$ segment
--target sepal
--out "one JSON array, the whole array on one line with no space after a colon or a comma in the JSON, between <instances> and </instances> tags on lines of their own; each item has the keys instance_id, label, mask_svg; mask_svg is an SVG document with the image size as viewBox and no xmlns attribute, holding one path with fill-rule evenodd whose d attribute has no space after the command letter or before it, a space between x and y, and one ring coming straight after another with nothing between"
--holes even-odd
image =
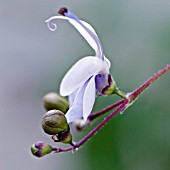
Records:
<instances>
[{"instance_id":1,"label":"sepal","mask_svg":"<svg viewBox=\"0 0 170 170\"><path fill-rule=\"evenodd\" d=\"M82 131L86 129L90 124L91 122L89 120L85 121L83 119L79 119L81 120L76 120L78 121L74 122L74 128L78 131Z\"/></svg>"},{"instance_id":2,"label":"sepal","mask_svg":"<svg viewBox=\"0 0 170 170\"><path fill-rule=\"evenodd\" d=\"M95 79L96 89L100 96L101 95L110 95L114 93L115 93L117 86L116 88L116 84L113 78L110 74L100 74L96 75Z\"/></svg>"}]
</instances>

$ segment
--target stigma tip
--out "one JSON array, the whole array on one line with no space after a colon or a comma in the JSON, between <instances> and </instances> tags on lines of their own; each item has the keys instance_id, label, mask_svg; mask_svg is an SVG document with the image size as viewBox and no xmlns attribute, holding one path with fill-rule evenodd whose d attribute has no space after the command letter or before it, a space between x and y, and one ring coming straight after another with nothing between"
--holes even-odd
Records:
<instances>
[{"instance_id":1,"label":"stigma tip","mask_svg":"<svg viewBox=\"0 0 170 170\"><path fill-rule=\"evenodd\" d=\"M59 9L58 13L64 16L65 16L65 12L66 14L68 10L66 7L63 7Z\"/></svg>"}]
</instances>

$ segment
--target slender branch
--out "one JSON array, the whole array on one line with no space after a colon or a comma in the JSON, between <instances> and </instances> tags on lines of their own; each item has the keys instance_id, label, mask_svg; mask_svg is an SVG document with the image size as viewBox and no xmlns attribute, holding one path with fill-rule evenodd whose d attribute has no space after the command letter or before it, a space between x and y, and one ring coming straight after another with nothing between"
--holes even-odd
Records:
<instances>
[{"instance_id":1,"label":"slender branch","mask_svg":"<svg viewBox=\"0 0 170 170\"><path fill-rule=\"evenodd\" d=\"M134 101L141 93L142 92L156 80L169 70L170 70L170 64L168 65L161 70L152 77L149 79L138 88L134 91L129 94L128 98L130 103ZM121 100L107 107L100 111L93 114L89 115L88 119L91 121L96 118L100 116L114 108L118 106L124 102L124 98L123 100Z\"/></svg>"},{"instance_id":2,"label":"slender branch","mask_svg":"<svg viewBox=\"0 0 170 170\"><path fill-rule=\"evenodd\" d=\"M121 105L115 110L106 118L99 124L90 132L89 133L88 135L84 137L81 141L74 143L74 146L67 148L53 148L53 152L54 151L57 153L61 152L65 152L73 150L77 150L75 149L78 148L81 146L87 141L104 125L115 115L126 107L126 105L128 102L128 100L126 99L124 99Z\"/></svg>"},{"instance_id":3,"label":"slender branch","mask_svg":"<svg viewBox=\"0 0 170 170\"><path fill-rule=\"evenodd\" d=\"M144 83L137 89L131 93L128 97L130 101L131 102L135 100L136 98L137 97L138 97L141 92L142 92L156 80L169 70L170 70L170 64L169 64L161 70L148 80Z\"/></svg>"},{"instance_id":4,"label":"slender branch","mask_svg":"<svg viewBox=\"0 0 170 170\"><path fill-rule=\"evenodd\" d=\"M79 148L80 147L87 141L102 127L115 115L119 112L123 110L135 100L141 93L142 92L156 80L169 70L170 70L170 64L169 64L157 73L154 76L149 79L144 83L137 89L128 95L126 99L121 100L114 104L88 117L90 118L87 118L91 120L99 116L116 107L118 106L120 106L116 109L107 117L99 124L86 136L81 140L78 142L72 143L72 146L67 148L61 148L53 147L52 150L56 153L62 152L73 151Z\"/></svg>"},{"instance_id":5,"label":"slender branch","mask_svg":"<svg viewBox=\"0 0 170 170\"><path fill-rule=\"evenodd\" d=\"M122 104L115 110L107 117L99 124L84 138L79 142L75 144L75 146L76 148L81 146L82 145L91 137L102 127L115 115L126 107L126 105L128 102L128 100L126 99L124 99Z\"/></svg>"},{"instance_id":6,"label":"slender branch","mask_svg":"<svg viewBox=\"0 0 170 170\"><path fill-rule=\"evenodd\" d=\"M124 98L123 100L121 100L107 107L102 110L90 115L89 116L88 118L90 121L100 116L114 108L120 105L124 102Z\"/></svg>"},{"instance_id":7,"label":"slender branch","mask_svg":"<svg viewBox=\"0 0 170 170\"><path fill-rule=\"evenodd\" d=\"M53 153L66 152L67 152L75 149L73 148L75 147L64 148L60 148L54 147L51 149L55 152Z\"/></svg>"},{"instance_id":8,"label":"slender branch","mask_svg":"<svg viewBox=\"0 0 170 170\"><path fill-rule=\"evenodd\" d=\"M127 99L120 100L120 101L98 112L93 115L93 117L91 114L91 118L89 115L89 118L93 119L98 116L99 116L112 109L118 106L120 106L116 109L107 117L99 124L86 136L79 142L75 143L73 147L67 148L63 151L72 150L78 148L82 145L98 131L104 125L111 119L114 115L123 110L135 100L137 96L139 96L141 93L143 91L156 80L169 70L170 70L170 65L168 65L165 67L152 77L144 83L137 89L130 94L127 98Z\"/></svg>"}]
</instances>

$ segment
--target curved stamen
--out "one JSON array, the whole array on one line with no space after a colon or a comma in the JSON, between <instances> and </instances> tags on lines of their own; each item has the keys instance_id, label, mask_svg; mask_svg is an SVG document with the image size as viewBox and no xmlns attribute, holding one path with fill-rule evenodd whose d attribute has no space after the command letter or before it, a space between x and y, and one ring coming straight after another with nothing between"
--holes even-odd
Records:
<instances>
[{"instance_id":1,"label":"curved stamen","mask_svg":"<svg viewBox=\"0 0 170 170\"><path fill-rule=\"evenodd\" d=\"M57 29L57 25L55 23L51 22L52 27L51 25L50 27L50 22L47 22L48 29L49 28L51 31L55 31ZM52 28L53 25L54 28Z\"/></svg>"},{"instance_id":2,"label":"curved stamen","mask_svg":"<svg viewBox=\"0 0 170 170\"><path fill-rule=\"evenodd\" d=\"M54 16L49 18L49 19L45 21L46 22L49 29L52 31L55 31L57 29L57 25L52 21L56 19L65 19L65 20L69 20L69 18L68 17L63 17L63 16ZM51 26L51 25L53 25ZM54 26L52 27L52 26ZM54 28L53 28L54 27Z\"/></svg>"},{"instance_id":3,"label":"curved stamen","mask_svg":"<svg viewBox=\"0 0 170 170\"><path fill-rule=\"evenodd\" d=\"M88 36L90 36L93 41L94 41L97 46L96 52L96 56L102 59L103 60L104 60L104 56L103 49L102 45L98 37L95 33L95 30L94 32L87 27L87 22L85 25L85 22L80 20L79 19L78 17L66 8L60 8L60 9L58 13L64 16L54 16L45 21L46 22L48 27L51 31L55 31L57 29L57 25L56 24L52 22L52 20L57 19L64 19L68 20L77 30L77 26L76 28L75 22L81 26L84 30ZM86 40L87 40L85 36L85 35L82 34ZM54 26L54 28L50 26L50 24ZM78 31L81 33L79 30Z\"/></svg>"}]
</instances>

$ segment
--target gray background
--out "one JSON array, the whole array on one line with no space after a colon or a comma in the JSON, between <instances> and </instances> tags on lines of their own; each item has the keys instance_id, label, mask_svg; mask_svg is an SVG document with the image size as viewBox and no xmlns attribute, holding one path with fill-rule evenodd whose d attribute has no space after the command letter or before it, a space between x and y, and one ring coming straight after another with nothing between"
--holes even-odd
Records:
<instances>
[{"instance_id":1,"label":"gray background","mask_svg":"<svg viewBox=\"0 0 170 170\"><path fill-rule=\"evenodd\" d=\"M103 44L106 55L112 63L111 72L119 87L126 92L133 90L155 73L170 62L170 1L166 0L129 0L125 1L121 0L84 0L58 1L50 0L46 1L34 0L25 1L17 0L1 0L0 3L0 136L0 144L1 148L0 157L0 169L3 170L42 170L49 169L54 170L77 169L95 170L93 169L122 170L168 170L170 166L170 117L169 108L170 102L169 98L170 94L170 73L168 73L156 82L144 93L139 98L137 102L122 115L118 115L114 118L80 149L74 153L63 153L49 156L39 159L32 156L30 152L30 147L32 143L41 140L53 144L49 137L42 132L40 124L44 111L42 105L42 97L47 93L51 91L58 91L59 85L62 78L68 69L81 57L94 54L94 52L72 26L64 21L57 21L58 25L58 30L54 32L49 31L44 21L56 13L61 6L67 6L81 18L91 23L97 32ZM98 98L94 110L98 110L114 102L120 98L116 96ZM74 139L78 140L89 132L88 131L81 133L74 133ZM90 129L103 119L99 118Z\"/></svg>"}]
</instances>

